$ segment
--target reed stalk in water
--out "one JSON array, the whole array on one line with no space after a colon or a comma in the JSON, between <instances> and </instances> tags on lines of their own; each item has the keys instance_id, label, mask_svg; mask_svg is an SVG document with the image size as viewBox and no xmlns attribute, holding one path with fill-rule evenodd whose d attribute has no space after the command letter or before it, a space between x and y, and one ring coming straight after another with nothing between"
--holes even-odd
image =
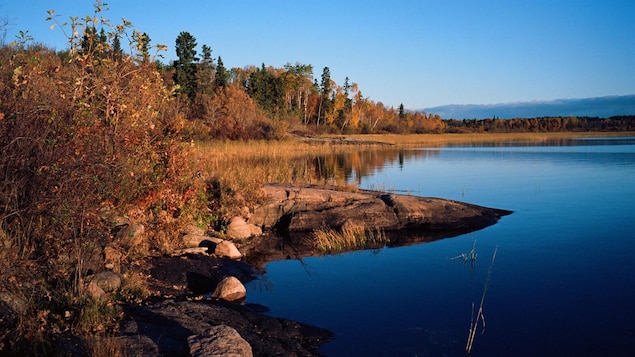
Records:
<instances>
[{"instance_id":1,"label":"reed stalk in water","mask_svg":"<svg viewBox=\"0 0 635 357\"><path fill-rule=\"evenodd\" d=\"M471 354L473 343L476 335L478 324L480 319L482 325L483 331L480 333L483 334L485 329L485 319L483 310L485 298L487 293L490 280L492 273L497 251L497 246L494 251L484 286L483 294L482 294L478 310L475 316L474 313L474 303L472 303L472 309L470 327L466 347L466 353L468 356Z\"/></svg>"}]
</instances>

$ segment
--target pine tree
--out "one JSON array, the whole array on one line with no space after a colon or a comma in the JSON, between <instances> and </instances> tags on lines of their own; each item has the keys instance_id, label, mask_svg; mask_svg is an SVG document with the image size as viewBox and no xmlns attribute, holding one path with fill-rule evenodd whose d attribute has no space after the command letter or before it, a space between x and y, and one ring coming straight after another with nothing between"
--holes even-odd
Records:
<instances>
[{"instance_id":1,"label":"pine tree","mask_svg":"<svg viewBox=\"0 0 635 357\"><path fill-rule=\"evenodd\" d=\"M331 84L330 71L329 67L324 67L323 72L321 77L320 90L320 100L318 112L317 125L319 125L322 114L327 112L329 107L330 100L329 95L331 91Z\"/></svg>"},{"instance_id":2,"label":"pine tree","mask_svg":"<svg viewBox=\"0 0 635 357\"><path fill-rule=\"evenodd\" d=\"M217 63L215 77L215 82L216 88L223 88L227 85L229 78L229 73L226 68L225 68L222 60L220 56L219 56L217 60Z\"/></svg>"},{"instance_id":3,"label":"pine tree","mask_svg":"<svg viewBox=\"0 0 635 357\"><path fill-rule=\"evenodd\" d=\"M195 39L189 32L181 32L176 40L176 53L178 58L174 63L175 72L174 75L174 82L181 87L181 92L186 94L191 99L193 99L197 91L197 83L196 79L197 67L195 62L198 62L197 53L195 49L197 44Z\"/></svg>"},{"instance_id":4,"label":"pine tree","mask_svg":"<svg viewBox=\"0 0 635 357\"><path fill-rule=\"evenodd\" d=\"M406 118L406 114L405 109L403 103L401 103L399 107L399 110L398 115L400 119L402 119Z\"/></svg>"},{"instance_id":5,"label":"pine tree","mask_svg":"<svg viewBox=\"0 0 635 357\"><path fill-rule=\"evenodd\" d=\"M214 65L212 55L212 51L210 47L206 45L202 45L202 58L197 70L198 81L197 88L199 92L211 95L213 91L214 69Z\"/></svg>"},{"instance_id":6,"label":"pine tree","mask_svg":"<svg viewBox=\"0 0 635 357\"><path fill-rule=\"evenodd\" d=\"M115 35L113 38L112 43L112 49L111 51L112 59L116 60L120 60L122 57L122 53L121 44L119 39L119 35Z\"/></svg>"}]
</instances>

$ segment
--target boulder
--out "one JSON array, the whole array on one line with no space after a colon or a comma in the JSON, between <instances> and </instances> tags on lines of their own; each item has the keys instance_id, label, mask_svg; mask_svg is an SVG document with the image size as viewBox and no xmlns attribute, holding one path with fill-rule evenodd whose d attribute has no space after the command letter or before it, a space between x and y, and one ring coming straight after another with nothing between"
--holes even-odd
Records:
<instances>
[{"instance_id":1,"label":"boulder","mask_svg":"<svg viewBox=\"0 0 635 357\"><path fill-rule=\"evenodd\" d=\"M122 247L129 248L138 247L143 243L144 239L144 235L145 229L144 225L140 224L130 224L124 228L117 234L117 238Z\"/></svg>"},{"instance_id":2,"label":"boulder","mask_svg":"<svg viewBox=\"0 0 635 357\"><path fill-rule=\"evenodd\" d=\"M252 236L262 235L262 229L251 223L247 223L243 217L237 216L231 219L226 231L226 235L233 240L240 240L248 238Z\"/></svg>"},{"instance_id":3,"label":"boulder","mask_svg":"<svg viewBox=\"0 0 635 357\"><path fill-rule=\"evenodd\" d=\"M190 350L191 357L213 357L217 356L230 357L249 357L253 356L252 349L248 342L244 340L236 330L226 325L218 325L210 328L199 335L191 335L187 340Z\"/></svg>"},{"instance_id":4,"label":"boulder","mask_svg":"<svg viewBox=\"0 0 635 357\"><path fill-rule=\"evenodd\" d=\"M214 250L214 254L219 257L222 257L232 259L238 259L242 258L242 255L235 245L235 244L229 241L223 240L221 242L217 243Z\"/></svg>"},{"instance_id":5,"label":"boulder","mask_svg":"<svg viewBox=\"0 0 635 357\"><path fill-rule=\"evenodd\" d=\"M211 298L219 299L227 301L233 301L245 298L246 294L246 289L242 283L235 277L231 276L227 276L220 281L212 294Z\"/></svg>"},{"instance_id":6,"label":"boulder","mask_svg":"<svg viewBox=\"0 0 635 357\"><path fill-rule=\"evenodd\" d=\"M89 283L93 282L94 283L106 292L114 291L120 288L122 282L121 275L117 273L110 271L105 271L103 272L87 276L85 280Z\"/></svg>"}]
</instances>

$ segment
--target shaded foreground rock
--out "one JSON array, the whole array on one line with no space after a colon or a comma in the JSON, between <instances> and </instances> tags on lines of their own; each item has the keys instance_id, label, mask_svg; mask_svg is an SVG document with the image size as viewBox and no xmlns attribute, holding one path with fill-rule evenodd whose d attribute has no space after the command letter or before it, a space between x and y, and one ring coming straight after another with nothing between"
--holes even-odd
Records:
<instances>
[{"instance_id":1,"label":"shaded foreground rock","mask_svg":"<svg viewBox=\"0 0 635 357\"><path fill-rule=\"evenodd\" d=\"M189 356L196 341L203 341L200 337L196 338L191 336L209 336L210 329L223 325L232 328L249 345L256 356L313 356L320 344L333 336L328 331L285 319L264 316L254 307L235 304L223 304L206 301L175 301L170 300L151 306L135 306L126 308L126 316L130 317L122 326L120 341L132 355L139 355L141 351L157 351L154 355L173 356ZM194 346L193 351L200 351Z\"/></svg>"},{"instance_id":2,"label":"shaded foreground rock","mask_svg":"<svg viewBox=\"0 0 635 357\"><path fill-rule=\"evenodd\" d=\"M190 349L190 355L193 357L208 357L215 356L238 357L251 357L253 354L251 347L240 335L236 330L225 325L218 325L207 330L201 335L192 335L187 339Z\"/></svg>"},{"instance_id":3,"label":"shaded foreground rock","mask_svg":"<svg viewBox=\"0 0 635 357\"><path fill-rule=\"evenodd\" d=\"M255 278L256 272L253 267L244 262L208 255L186 254L182 256L165 256L149 258L146 262L149 288L155 296L143 305L123 305L125 317L121 325L118 341L125 347L126 355L141 356L189 356L202 351L193 347L198 341L204 344L211 341L209 331L216 326L226 326L234 330L250 346L254 356L316 356L318 347L332 337L332 333L326 330L289 320L262 315L268 310L264 307L224 301L212 297L212 292L221 285L223 280L234 280L245 283ZM228 275L236 278L227 279Z\"/></svg>"},{"instance_id":4,"label":"shaded foreground rock","mask_svg":"<svg viewBox=\"0 0 635 357\"><path fill-rule=\"evenodd\" d=\"M484 228L497 222L499 218L513 212L504 210L491 208L445 199L420 197L364 190L349 192L314 186L300 186L288 184L269 184L264 187L267 198L266 202L256 209L249 222L267 228L275 228L282 232L290 233L297 232L307 232L322 228L340 229L343 225L352 223L363 228L390 231L406 230L467 232Z\"/></svg>"}]
</instances>

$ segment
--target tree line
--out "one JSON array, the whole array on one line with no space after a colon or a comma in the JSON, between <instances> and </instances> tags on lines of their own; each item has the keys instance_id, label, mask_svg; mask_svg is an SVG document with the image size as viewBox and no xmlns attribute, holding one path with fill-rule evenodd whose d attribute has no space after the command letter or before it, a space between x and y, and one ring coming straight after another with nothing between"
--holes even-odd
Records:
<instances>
[{"instance_id":1,"label":"tree line","mask_svg":"<svg viewBox=\"0 0 635 357\"><path fill-rule=\"evenodd\" d=\"M198 56L196 38L188 32L182 31L175 41L177 59L170 65L161 65L162 70L173 80L178 92L187 98L189 107L188 118L203 124L209 130L203 130L207 136L231 138L259 137L266 133L279 133L280 129L301 132L308 130L319 132L344 133L415 132L442 132L444 125L439 116L406 111L401 104L398 110L364 97L358 85L347 77L341 86L331 78L330 67L324 67L319 78L315 78L313 65L300 63L288 63L281 68L261 64L227 69L220 56L213 58L211 49L207 44L201 47L202 56ZM231 108L241 107L249 109L238 113L244 116L238 118Z\"/></svg>"},{"instance_id":2,"label":"tree line","mask_svg":"<svg viewBox=\"0 0 635 357\"><path fill-rule=\"evenodd\" d=\"M592 117L581 117L571 116L503 119L497 118L454 120L456 119L443 120L446 132L451 133L476 132L541 132L592 131L603 132L612 131L616 132L623 131L635 131L635 115L624 115L620 116L613 116L608 118Z\"/></svg>"},{"instance_id":3,"label":"tree line","mask_svg":"<svg viewBox=\"0 0 635 357\"><path fill-rule=\"evenodd\" d=\"M190 119L204 123L211 129L208 136L233 138L263 136L262 123L267 123L269 127L268 133L276 133L271 127L287 130L339 133L449 133L472 132L547 132L570 131L626 131L635 129L635 121L631 115L607 118L573 117L551 117L469 120L443 119L438 115L423 112L406 110L402 104L396 109L364 97L358 84L346 77L342 85L337 84L331 77L329 66L323 68L319 79L314 77L312 64L288 63L281 68L266 65L225 68L220 55L215 60L211 56L211 49L206 44L202 46L203 56L199 59L196 55L196 39L188 32L181 32L176 40L176 52L178 59L174 61L172 66L163 66L164 70L171 71L175 85L189 98ZM227 111L223 112L221 103L212 104L220 101L243 100L236 104L256 109L241 113L246 117L237 118ZM246 124L260 122L260 130L241 130ZM226 91L234 92L234 96L228 97ZM232 116L234 120L224 120ZM220 126L222 130L213 130Z\"/></svg>"}]
</instances>

